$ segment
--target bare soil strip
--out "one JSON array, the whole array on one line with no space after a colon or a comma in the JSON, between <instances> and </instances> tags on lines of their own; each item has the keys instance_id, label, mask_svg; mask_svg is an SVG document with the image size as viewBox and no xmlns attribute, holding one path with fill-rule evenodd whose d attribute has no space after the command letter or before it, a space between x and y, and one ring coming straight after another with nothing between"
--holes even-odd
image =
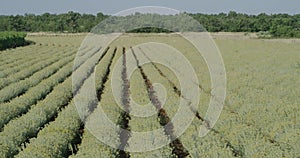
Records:
<instances>
[{"instance_id":1,"label":"bare soil strip","mask_svg":"<svg viewBox=\"0 0 300 158\"><path fill-rule=\"evenodd\" d=\"M130 114L129 116L130 104L130 83L128 79L127 73L126 60L126 50L124 46L123 48L123 55L122 62L123 66L122 68L121 77L123 82L122 89L122 105L124 108L119 117L118 124L123 130L121 130L119 134L120 142L121 142L119 146L118 152L116 156L116 157L125 158L129 158L130 156L130 152L125 151L125 147L128 145L128 141L130 137L130 131L129 122L131 119Z\"/></svg>"},{"instance_id":2,"label":"bare soil strip","mask_svg":"<svg viewBox=\"0 0 300 158\"><path fill-rule=\"evenodd\" d=\"M171 81L151 59L146 54L141 48L139 48L140 50L143 54L150 62L153 66L159 73L160 75L166 79L173 88L174 92L180 97L184 98L184 96L182 96L180 89ZM220 134L220 132L210 127L209 122L208 122L203 118L205 117L200 116L199 112L195 109L190 106L189 106L191 111L195 114L196 118L197 118L203 122L207 128L214 132L214 133L219 134ZM242 156L242 151L237 150L233 145L231 145L230 141L226 140L226 146L230 148L232 152L233 156L239 157ZM212 94L204 89L201 85L198 85L201 91L210 95L211 97L212 95Z\"/></svg>"},{"instance_id":3,"label":"bare soil strip","mask_svg":"<svg viewBox=\"0 0 300 158\"><path fill-rule=\"evenodd\" d=\"M174 127L172 122L170 122L171 120L168 115L166 111L162 108L162 105L157 96L153 86L151 82L148 78L143 69L140 65L136 55L133 50L132 48L131 50L132 52L136 61L137 65L144 80L148 91L148 94L152 104L155 106L158 111L158 116L160 125L164 127L165 134L172 140L173 140L170 144L171 149L172 147L172 154L176 155L176 156L181 158L190 155L188 151L184 147L180 140L174 135Z\"/></svg>"},{"instance_id":4,"label":"bare soil strip","mask_svg":"<svg viewBox=\"0 0 300 158\"><path fill-rule=\"evenodd\" d=\"M81 83L80 81L80 85L82 85L85 80L90 77L90 75L94 72L96 65L100 64L99 63L102 59L107 53L110 48L111 47L107 47L104 51L102 55L100 56L98 61L96 63L89 71L85 77L82 81ZM77 89L73 91L73 95L77 95L77 94L80 89L80 87L78 88ZM101 50L101 48L99 48L100 49L96 49L98 50L94 52L97 53L97 51Z\"/></svg>"},{"instance_id":5,"label":"bare soil strip","mask_svg":"<svg viewBox=\"0 0 300 158\"><path fill-rule=\"evenodd\" d=\"M143 54L150 62L153 66L159 73L160 75L166 79L173 88L173 91L180 97L184 98L184 96L182 96L180 89L162 72L158 67L146 54L141 48L139 48L140 50ZM199 112L195 109L190 106L189 106L191 111L192 111L199 120L204 121L205 121L204 117L200 116Z\"/></svg>"},{"instance_id":6,"label":"bare soil strip","mask_svg":"<svg viewBox=\"0 0 300 158\"><path fill-rule=\"evenodd\" d=\"M113 52L113 54L109 61L109 63L107 66L105 74L103 78L99 89L97 89L97 93L96 91L98 101L100 102L102 97L102 95L104 91L106 82L108 81L110 72L111 72L111 66L113 62L113 60L116 54L117 50L117 48L115 48ZM83 136L85 128L84 124L85 120L86 119L84 119L81 124L79 129L78 130L78 134L74 141L73 140L72 147L72 151L70 152L70 156L71 155L77 154L79 147L82 141ZM95 104L91 104L88 108L89 108L89 114L93 113L93 112L97 107L98 104L96 102ZM105 55L108 51L108 49L106 49L104 55L99 59L101 60ZM87 118L89 115L86 116L86 117Z\"/></svg>"}]
</instances>

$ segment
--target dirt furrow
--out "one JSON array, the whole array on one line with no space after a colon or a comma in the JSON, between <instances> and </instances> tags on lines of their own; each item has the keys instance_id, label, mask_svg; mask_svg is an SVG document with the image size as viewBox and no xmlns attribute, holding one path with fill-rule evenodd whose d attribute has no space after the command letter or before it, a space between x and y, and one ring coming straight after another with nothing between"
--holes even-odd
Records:
<instances>
[{"instance_id":1,"label":"dirt furrow","mask_svg":"<svg viewBox=\"0 0 300 158\"><path fill-rule=\"evenodd\" d=\"M121 130L119 134L120 142L118 153L115 157L128 158L130 157L130 152L126 152L124 148L128 145L128 141L130 137L130 135L129 130L130 132L129 122L131 119L130 114L129 116L130 98L130 84L127 76L126 57L126 51L125 47L123 47L123 51L122 62L123 66L122 67L121 77L123 82L122 89L122 105L124 109L121 113L119 117L118 124L123 130Z\"/></svg>"},{"instance_id":2,"label":"dirt furrow","mask_svg":"<svg viewBox=\"0 0 300 158\"><path fill-rule=\"evenodd\" d=\"M103 78L102 79L101 84L97 90L97 93L96 91L98 101L101 101L101 97L103 93L105 86L105 85L109 78L109 75L111 71L111 66L113 62L113 60L116 54L117 50L117 48L115 48L113 52L113 54L109 60L109 64L107 66L105 74ZM85 131L85 127L84 125L85 119L90 115L87 115L83 120L81 124L79 129L78 130L78 134L74 141L73 142L72 146L73 152L71 153L76 154L80 145L82 141L83 135ZM94 102L96 103L92 103L88 108L89 110L89 114L93 113L93 112L97 107L97 102ZM104 56L101 56L100 60L103 58L108 51L108 48L103 55Z\"/></svg>"},{"instance_id":3,"label":"dirt furrow","mask_svg":"<svg viewBox=\"0 0 300 158\"><path fill-rule=\"evenodd\" d=\"M174 91L177 95L182 97L181 94L180 90L176 86L158 67L147 55L141 48L139 48L140 50L146 58L150 61L153 66L159 73L162 77L166 78L172 87L173 87ZM251 126L259 131L260 134L270 143L276 145L274 146L279 146L280 144L284 144L290 146L292 145L290 145L285 143L279 142L275 140L270 136L266 134L261 132L255 125L251 124L247 124L247 126ZM234 156L241 156L242 151L238 151L230 141L226 140L226 146L228 146L232 151ZM211 91L205 89L202 85L198 84L195 83L196 86L204 93L210 96L210 97L217 98L217 97L210 92ZM206 120L201 116L200 116L199 112L192 109L191 109L195 114L195 115L197 118L205 123L209 123L204 121ZM226 106L224 107L226 111L231 114L239 115L238 113ZM209 124L205 125L212 131L219 134L220 133L218 130L210 128L210 126Z\"/></svg>"},{"instance_id":4,"label":"dirt furrow","mask_svg":"<svg viewBox=\"0 0 300 158\"><path fill-rule=\"evenodd\" d=\"M133 50L132 48L131 50L135 59L140 72L145 82L146 88L147 86L148 94L152 104L155 106L158 111L158 117L160 125L164 127L164 131L167 136L168 136L170 140L174 140L170 143L170 147L172 148L172 154L177 155L175 156L182 158L182 157L186 157L190 154L189 153L184 147L180 140L174 135L174 127L172 122L170 122L171 120L168 115L166 111L162 107L162 103L161 103L156 95L156 93L153 86L151 82L145 73L143 69L140 65L136 55Z\"/></svg>"},{"instance_id":5,"label":"dirt furrow","mask_svg":"<svg viewBox=\"0 0 300 158\"><path fill-rule=\"evenodd\" d=\"M153 67L157 70L159 74L167 80L173 89L174 93L175 93L180 97L184 98L185 99L183 95L182 95L180 90L175 84L175 83L170 80L158 67L146 54L141 48L139 48L142 53L150 62ZM191 111L193 112L196 117L197 118L202 121L205 121L204 117L200 116L199 112L195 109L190 106L189 106Z\"/></svg>"},{"instance_id":6,"label":"dirt furrow","mask_svg":"<svg viewBox=\"0 0 300 158\"><path fill-rule=\"evenodd\" d=\"M176 86L174 82L171 81L153 61L147 55L140 47L139 49L142 53L150 62L153 66L159 73L160 75L166 79L173 88L174 92L180 97L184 98L184 97L181 93L180 89ZM220 133L218 130L211 128L209 122L208 122L200 115L198 111L190 106L189 106L191 111L195 114L196 118L197 118L203 122L207 128L211 130L213 132L217 134L221 134ZM233 156L239 157L242 156L242 152L235 148L230 142L231 141L226 140L226 146L230 148L232 152ZM214 97L211 93L206 90L199 84L197 84L199 88L201 91Z\"/></svg>"}]
</instances>

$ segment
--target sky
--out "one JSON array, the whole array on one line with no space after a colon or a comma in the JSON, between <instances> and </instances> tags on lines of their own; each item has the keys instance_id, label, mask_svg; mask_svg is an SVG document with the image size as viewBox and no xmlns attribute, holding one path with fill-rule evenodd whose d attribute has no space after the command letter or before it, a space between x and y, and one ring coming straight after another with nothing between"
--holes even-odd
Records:
<instances>
[{"instance_id":1,"label":"sky","mask_svg":"<svg viewBox=\"0 0 300 158\"><path fill-rule=\"evenodd\" d=\"M73 11L83 13L95 14L99 12L106 14L115 14L123 10L141 6L159 6L166 7L178 10L182 12L195 13L206 13L211 14L225 12L223 13L228 13L230 11L235 11L241 13L254 14L265 13L270 14L281 13L296 14L300 14L300 0L272 0L268 1L258 0L22 0L24 1L16 0L1 0L0 7L0 15L12 15L29 13L38 14L42 14L46 12L51 13L65 13L69 11Z\"/></svg>"}]
</instances>

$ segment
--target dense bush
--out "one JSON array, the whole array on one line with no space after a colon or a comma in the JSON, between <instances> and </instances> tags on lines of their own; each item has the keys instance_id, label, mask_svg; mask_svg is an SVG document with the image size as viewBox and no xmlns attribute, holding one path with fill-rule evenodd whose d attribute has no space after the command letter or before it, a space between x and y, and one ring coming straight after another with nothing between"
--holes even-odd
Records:
<instances>
[{"instance_id":1,"label":"dense bush","mask_svg":"<svg viewBox=\"0 0 300 158\"><path fill-rule=\"evenodd\" d=\"M3 50L9 48L14 48L19 46L23 46L29 43L25 40L26 34L27 33L19 32L0 32L0 50Z\"/></svg>"}]
</instances>

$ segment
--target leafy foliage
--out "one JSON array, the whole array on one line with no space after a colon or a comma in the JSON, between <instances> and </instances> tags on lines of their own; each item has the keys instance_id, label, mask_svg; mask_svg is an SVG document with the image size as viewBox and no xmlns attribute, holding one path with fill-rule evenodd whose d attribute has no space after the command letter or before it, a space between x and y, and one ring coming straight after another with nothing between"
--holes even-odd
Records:
<instances>
[{"instance_id":1,"label":"leafy foliage","mask_svg":"<svg viewBox=\"0 0 300 158\"><path fill-rule=\"evenodd\" d=\"M137 13L135 14L123 17L113 17L104 23L112 23L116 20L120 22L117 28L120 28L132 25L132 17L140 19L134 23L141 23L147 25L144 27L138 28L134 30L125 30L129 32L162 32L183 31L177 29L180 28L190 31L194 24L187 21L180 21L182 15L186 15L190 16L199 22L207 31L212 32L265 32L273 37L300 37L300 14L295 15L281 14L274 14L270 15L263 13L256 15L249 15L230 11L229 13L211 14L200 14L202 13L188 14L168 15L146 14ZM14 31L37 32L88 32L95 26L104 20L111 16L100 13L96 15L88 14L82 14L71 11L63 14L55 14L45 13L41 15L28 14L12 16L0 16L0 31ZM164 22L164 24L158 25L161 28L147 27L150 17L151 23ZM165 24L172 26L172 30L167 30L163 29ZM173 20L162 20L167 18ZM110 29L116 31L115 27ZM201 28L196 31L203 31ZM186 26L179 26L183 24Z\"/></svg>"},{"instance_id":2,"label":"leafy foliage","mask_svg":"<svg viewBox=\"0 0 300 158\"><path fill-rule=\"evenodd\" d=\"M300 15L276 14L268 15L264 13L257 15L249 15L236 12L232 11L227 14L223 13L211 15L201 14L200 13L194 14L188 14L193 17L202 24L203 24L206 29L210 32L250 32L266 32L270 33L274 37L300 37Z\"/></svg>"},{"instance_id":3,"label":"leafy foliage","mask_svg":"<svg viewBox=\"0 0 300 158\"><path fill-rule=\"evenodd\" d=\"M0 50L3 50L9 48L15 48L15 47L27 45L29 43L25 40L26 34L27 33L19 32L0 32Z\"/></svg>"}]
</instances>

